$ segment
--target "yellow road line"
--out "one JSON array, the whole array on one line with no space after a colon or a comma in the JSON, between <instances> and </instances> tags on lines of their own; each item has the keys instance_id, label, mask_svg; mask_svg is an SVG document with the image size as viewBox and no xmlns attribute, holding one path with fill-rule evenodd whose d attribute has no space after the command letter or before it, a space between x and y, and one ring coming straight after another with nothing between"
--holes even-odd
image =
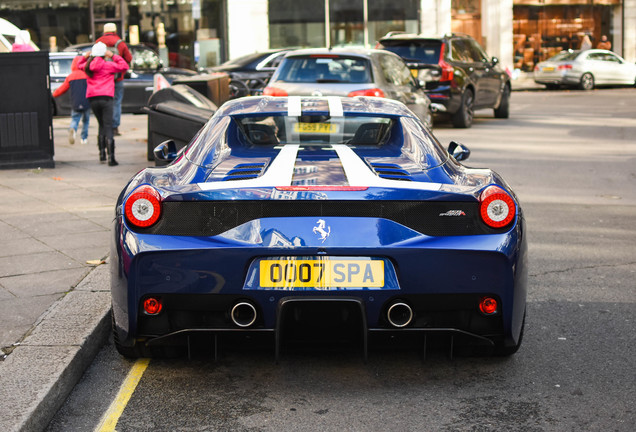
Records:
<instances>
[{"instance_id":1,"label":"yellow road line","mask_svg":"<svg viewBox=\"0 0 636 432\"><path fill-rule=\"evenodd\" d=\"M150 362L150 359L144 358L136 361L123 383L117 395L106 412L94 432L114 432L118 421Z\"/></svg>"}]
</instances>

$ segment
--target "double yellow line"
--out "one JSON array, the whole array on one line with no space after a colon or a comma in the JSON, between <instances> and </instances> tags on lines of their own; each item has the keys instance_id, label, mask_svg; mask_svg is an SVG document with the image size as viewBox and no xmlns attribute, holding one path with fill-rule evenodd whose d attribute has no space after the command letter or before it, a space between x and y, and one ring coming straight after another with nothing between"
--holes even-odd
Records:
<instances>
[{"instance_id":1,"label":"double yellow line","mask_svg":"<svg viewBox=\"0 0 636 432\"><path fill-rule=\"evenodd\" d=\"M118 421L142 377L150 362L150 359L144 358L136 361L122 384L118 393L106 412L101 419L99 425L95 428L95 432L114 432Z\"/></svg>"}]
</instances>

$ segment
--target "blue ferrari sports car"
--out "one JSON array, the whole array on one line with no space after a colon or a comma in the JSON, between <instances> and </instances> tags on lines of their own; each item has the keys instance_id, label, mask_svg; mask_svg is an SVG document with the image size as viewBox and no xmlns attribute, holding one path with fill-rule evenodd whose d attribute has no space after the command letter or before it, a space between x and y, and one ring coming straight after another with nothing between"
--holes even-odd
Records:
<instances>
[{"instance_id":1,"label":"blue ferrari sports car","mask_svg":"<svg viewBox=\"0 0 636 432\"><path fill-rule=\"evenodd\" d=\"M230 334L272 334L277 358L287 336L302 329L354 328L366 356L369 336L409 334L426 343L427 335L445 335L454 346L484 347L496 355L512 355L521 345L526 310L527 244L523 214L516 195L499 175L488 169L472 169L460 164L471 152L454 141L445 149L415 115L399 102L373 97L250 97L225 103L181 152L169 140L156 147L154 156L167 166L143 169L126 185L117 202L111 248L113 333L118 352L129 357L164 355L166 349L187 345L192 335L209 334L215 338Z\"/></svg>"}]
</instances>

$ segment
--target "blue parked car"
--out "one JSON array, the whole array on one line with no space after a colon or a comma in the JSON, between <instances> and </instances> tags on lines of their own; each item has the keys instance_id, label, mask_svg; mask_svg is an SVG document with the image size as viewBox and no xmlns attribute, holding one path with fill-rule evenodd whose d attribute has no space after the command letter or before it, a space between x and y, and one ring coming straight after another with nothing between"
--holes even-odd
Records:
<instances>
[{"instance_id":1,"label":"blue parked car","mask_svg":"<svg viewBox=\"0 0 636 432\"><path fill-rule=\"evenodd\" d=\"M190 341L187 335L207 333L215 336L263 333L273 335L277 356L288 335L305 328L322 333L335 328L352 329L366 353L369 334L447 334L452 344L485 347L496 354L509 355L517 351L522 341L526 305L527 239L523 214L517 197L502 178L490 169L470 169L459 163L470 155L466 147L452 141L447 151L415 115L400 102L372 97L254 97L233 100L224 104L189 143L179 153L171 140L156 147L154 156L170 165L142 170L124 187L117 202L111 249L114 344L122 355L130 357L160 355Z\"/></svg>"}]
</instances>

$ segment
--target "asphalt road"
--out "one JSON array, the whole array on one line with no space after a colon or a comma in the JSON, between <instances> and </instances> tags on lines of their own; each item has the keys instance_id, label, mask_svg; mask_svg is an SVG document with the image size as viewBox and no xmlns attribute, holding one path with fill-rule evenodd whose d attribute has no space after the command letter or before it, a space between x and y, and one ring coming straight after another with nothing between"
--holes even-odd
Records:
<instances>
[{"instance_id":1,"label":"asphalt road","mask_svg":"<svg viewBox=\"0 0 636 432\"><path fill-rule=\"evenodd\" d=\"M217 362L198 352L193 359L151 360L138 385L128 389L130 397L116 425L119 432L145 430L202 431L468 431L632 431L636 422L636 157L636 89L606 89L589 92L575 91L513 93L511 119L495 120L491 111L479 112L472 130L459 130L438 122L435 133L444 145L454 138L470 147L473 153L465 165L492 167L503 175L519 195L526 215L529 235L529 298L525 337L520 352L509 358L448 357L443 345L431 347L425 362L416 350L401 345L372 350L367 364L354 349L292 350L276 365L270 348L246 351L225 349ZM105 346L49 427L49 431L83 431L96 429L134 363L118 356L110 342Z\"/></svg>"}]
</instances>

